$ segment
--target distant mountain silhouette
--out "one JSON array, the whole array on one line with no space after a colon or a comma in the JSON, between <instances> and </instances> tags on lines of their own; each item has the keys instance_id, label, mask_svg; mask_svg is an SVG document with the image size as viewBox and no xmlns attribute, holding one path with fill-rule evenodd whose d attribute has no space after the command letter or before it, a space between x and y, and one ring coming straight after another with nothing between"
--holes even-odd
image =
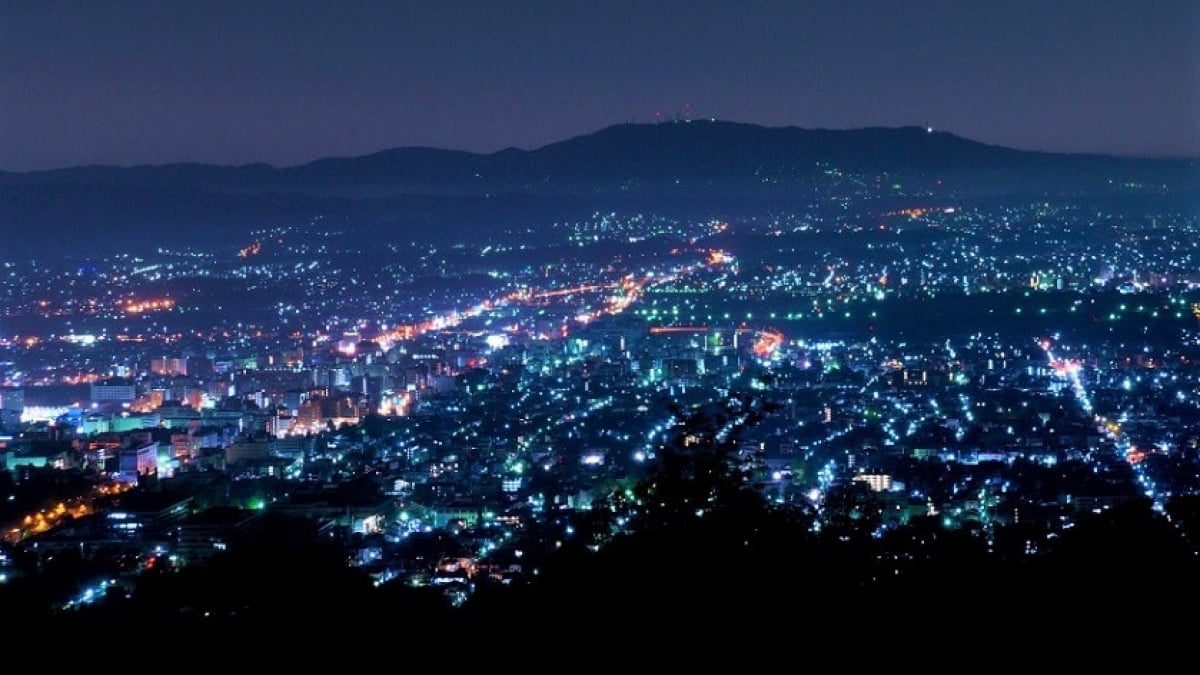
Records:
<instances>
[{"instance_id":1,"label":"distant mountain silhouette","mask_svg":"<svg viewBox=\"0 0 1200 675\"><path fill-rule=\"evenodd\" d=\"M301 220L312 214L340 214L359 222L372 219L396 223L407 220L406 194L441 197L517 195L579 199L592 208L608 198L640 199L642 204L692 197L708 200L785 199L813 193L803 189L826 172L855 173L918 184L959 194L1099 194L1115 183L1137 182L1176 191L1200 187L1200 162L1031 152L984 144L947 133L914 127L832 130L773 127L722 121L694 121L619 125L531 150L509 149L487 154L419 147L397 148L359 157L329 158L283 169L267 165L219 166L187 163L128 167L90 166L23 173L0 173L0 231L29 233L8 243L8 253L25 256L54 246L72 255L75 241L86 237L95 254L153 240L168 244L180 232L191 242L222 241L260 226ZM432 205L423 202L426 220Z\"/></svg>"}]
</instances>

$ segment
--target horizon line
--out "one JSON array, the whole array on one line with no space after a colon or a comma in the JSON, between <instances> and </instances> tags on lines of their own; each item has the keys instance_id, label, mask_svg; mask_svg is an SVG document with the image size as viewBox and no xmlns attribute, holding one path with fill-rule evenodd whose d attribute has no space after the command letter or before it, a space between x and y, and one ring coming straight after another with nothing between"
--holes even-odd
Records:
<instances>
[{"instance_id":1,"label":"horizon line","mask_svg":"<svg viewBox=\"0 0 1200 675\"><path fill-rule=\"evenodd\" d=\"M1038 149L986 142L926 123L918 124L874 125L851 127L808 127L797 125L772 125L713 117L677 118L637 121L632 118L600 127L590 131L527 147L509 145L490 151L470 150L452 147L420 144L396 145L358 154L328 154L295 163L277 164L266 161L253 161L237 163L227 163L197 160L175 160L159 162L137 162L125 164L99 162L65 165L36 169L17 170L0 167L0 174L31 174L82 169L118 169L159 168L183 166L198 166L227 169L261 167L277 170L295 169L325 160L353 160L398 150L414 149L461 153L486 157L509 151L534 152L550 146L589 136L622 126L656 126L694 123L721 123L777 130L794 130L812 132L854 132L858 131L922 129L930 133L946 134L955 138L989 147L1039 154L1154 161L1200 161L1200 153L1194 155L1184 154L1173 155L1155 154L1121 154L1096 151L1069 151Z\"/></svg>"}]
</instances>

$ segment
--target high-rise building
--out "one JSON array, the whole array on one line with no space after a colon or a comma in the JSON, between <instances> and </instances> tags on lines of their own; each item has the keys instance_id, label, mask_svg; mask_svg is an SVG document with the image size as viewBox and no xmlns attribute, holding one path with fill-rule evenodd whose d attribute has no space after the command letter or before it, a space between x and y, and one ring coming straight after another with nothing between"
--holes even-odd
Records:
<instances>
[{"instance_id":1,"label":"high-rise building","mask_svg":"<svg viewBox=\"0 0 1200 675\"><path fill-rule=\"evenodd\" d=\"M240 436L226 448L226 454L225 461L227 466L233 466L246 461L257 461L269 458L271 454L272 437L265 433L254 433Z\"/></svg>"},{"instance_id":2,"label":"high-rise building","mask_svg":"<svg viewBox=\"0 0 1200 675\"><path fill-rule=\"evenodd\" d=\"M178 376L186 376L188 373L188 359L184 358L174 358L164 357L151 360L151 371L157 375L173 377Z\"/></svg>"},{"instance_id":3,"label":"high-rise building","mask_svg":"<svg viewBox=\"0 0 1200 675\"><path fill-rule=\"evenodd\" d=\"M128 478L149 475L156 473L158 456L158 442L151 441L143 443L135 443L119 450L119 469L122 476Z\"/></svg>"},{"instance_id":4,"label":"high-rise building","mask_svg":"<svg viewBox=\"0 0 1200 675\"><path fill-rule=\"evenodd\" d=\"M104 379L91 384L90 389L90 397L91 401L100 403L105 402L133 402L136 397L136 387L132 381L120 378Z\"/></svg>"}]
</instances>

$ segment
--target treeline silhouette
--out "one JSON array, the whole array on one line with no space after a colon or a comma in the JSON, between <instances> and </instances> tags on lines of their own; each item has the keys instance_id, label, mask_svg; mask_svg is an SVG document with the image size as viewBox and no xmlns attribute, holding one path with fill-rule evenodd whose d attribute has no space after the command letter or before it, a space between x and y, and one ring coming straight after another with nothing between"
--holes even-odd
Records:
<instances>
[{"instance_id":1,"label":"treeline silhouette","mask_svg":"<svg viewBox=\"0 0 1200 675\"><path fill-rule=\"evenodd\" d=\"M227 630L266 626L370 638L401 635L412 641L504 635L513 630L565 636L635 634L664 626L686 627L696 636L806 635L810 639L867 634L883 640L949 630L976 636L1058 630L1099 620L1124 622L1161 621L1164 613L1189 607L1200 588L1195 542L1200 541L1200 498L1175 498L1162 516L1146 501L1130 502L1085 519L1053 539L1039 538L1037 555L1023 554L1034 530L1015 525L997 529L990 538L981 527L944 528L939 517L919 517L881 534L860 523L818 523L812 507L771 504L745 480L746 462L738 453L738 431L751 426L766 411L753 396L742 396L724 405L676 413L681 421L654 468L630 490L614 491L571 521L573 536L561 538L544 556L531 551L524 561L527 583L505 584L480 577L467 601L454 608L441 588L390 582L376 587L363 570L347 565L343 547L308 521L268 512L260 532L203 564L144 570L127 598L118 593L81 609L57 612L46 603L87 570L88 561L63 553L33 580L0 591L0 602L26 624L85 629L151 625L162 628Z\"/></svg>"}]
</instances>

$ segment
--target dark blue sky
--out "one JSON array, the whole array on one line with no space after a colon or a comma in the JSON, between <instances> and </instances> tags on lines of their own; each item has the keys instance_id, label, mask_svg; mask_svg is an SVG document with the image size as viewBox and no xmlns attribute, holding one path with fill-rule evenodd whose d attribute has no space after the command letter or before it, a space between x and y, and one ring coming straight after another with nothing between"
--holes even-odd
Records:
<instances>
[{"instance_id":1,"label":"dark blue sky","mask_svg":"<svg viewBox=\"0 0 1200 675\"><path fill-rule=\"evenodd\" d=\"M765 124L836 128L926 123L977 140L1027 149L1200 157L1200 3L1194 0L1080 1L971 0L897 1L519 0L466 1L269 0L121 1L0 0L0 169L24 170L90 163L128 164L179 161L294 164L323 156L361 154L406 144L489 151L508 146L531 148L630 119L650 122L658 110L670 118L690 105L691 115Z\"/></svg>"}]
</instances>

